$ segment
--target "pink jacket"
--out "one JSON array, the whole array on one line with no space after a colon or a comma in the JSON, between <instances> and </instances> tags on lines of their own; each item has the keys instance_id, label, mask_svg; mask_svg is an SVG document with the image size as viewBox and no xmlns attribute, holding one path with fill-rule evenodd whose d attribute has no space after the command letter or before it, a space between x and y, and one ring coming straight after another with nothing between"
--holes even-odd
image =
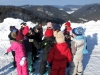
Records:
<instances>
[{"instance_id":1,"label":"pink jacket","mask_svg":"<svg viewBox=\"0 0 100 75\"><path fill-rule=\"evenodd\" d=\"M15 58L16 62L18 62L19 63L22 58L22 57L26 57L24 45L23 47L23 44L19 43L15 41L11 43L11 45L7 50L7 52L9 52L13 50L14 52L15 50Z\"/></svg>"}]
</instances>

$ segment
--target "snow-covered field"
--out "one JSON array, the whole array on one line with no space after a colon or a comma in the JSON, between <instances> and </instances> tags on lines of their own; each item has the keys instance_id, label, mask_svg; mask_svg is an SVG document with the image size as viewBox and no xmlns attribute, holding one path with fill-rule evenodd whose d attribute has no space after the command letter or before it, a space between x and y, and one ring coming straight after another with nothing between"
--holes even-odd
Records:
<instances>
[{"instance_id":1,"label":"snow-covered field","mask_svg":"<svg viewBox=\"0 0 100 75\"><path fill-rule=\"evenodd\" d=\"M87 48L89 52L88 54L84 55L83 62L83 66L84 64L83 69L84 67L83 75L100 75L100 50L99 51L100 47L100 31L99 33L100 29L100 21L98 20L99 21L94 22L96 21L90 21L86 23L82 24L84 23L71 23L72 28L76 27L81 26L85 29L85 34L87 38ZM24 22L22 21L24 20L10 18L6 18L1 24L0 22L0 75L17 75L16 71L17 70L11 67L13 67L12 62L13 58L10 52L8 55L4 56L4 52L5 53L7 48L10 44L9 42L8 35L10 31L9 30L9 26L13 25L17 27L16 28L20 29L18 28L20 28L20 23ZM36 62L34 66L36 69L34 73L38 75L39 65L41 60L37 61L39 62ZM36 25L36 24L33 23L29 21L28 23L27 21L27 25L30 27L32 27ZM31 74L29 75L33 75L35 74ZM44 26L43 28L45 28Z\"/></svg>"}]
</instances>

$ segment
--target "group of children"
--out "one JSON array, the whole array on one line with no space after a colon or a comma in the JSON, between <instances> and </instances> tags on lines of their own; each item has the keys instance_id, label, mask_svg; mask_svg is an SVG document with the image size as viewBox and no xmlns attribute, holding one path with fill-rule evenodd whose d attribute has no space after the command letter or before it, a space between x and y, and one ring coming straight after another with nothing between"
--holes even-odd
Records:
<instances>
[{"instance_id":1,"label":"group of children","mask_svg":"<svg viewBox=\"0 0 100 75\"><path fill-rule=\"evenodd\" d=\"M9 35L9 37L11 45L7 50L8 51L4 54L8 54L11 50L13 54L14 52L15 63L14 61L14 66L17 66L17 69L18 75L29 75L28 71L29 72L35 71L34 70L33 65L36 60L39 49L43 51L42 56L42 58L39 69L39 74L42 75L46 75L47 70L48 72L48 74L51 75L66 75L66 68L70 67L69 73L67 74L72 75L82 75L83 69L82 63L83 55L83 50L85 46L84 43L85 40L83 34L83 28L81 27L73 28L72 30L71 25L71 23L66 21L64 31L63 33L60 29L61 28L59 24L54 25L50 22L47 23L47 28L43 35L43 29L41 24L38 25L32 28L30 28L25 24L27 23L21 23L21 28L19 30L14 27L14 25L12 29L11 30L10 28L11 32ZM70 32L72 32L72 35L70 35ZM44 39L41 38L44 36Z\"/></svg>"}]
</instances>

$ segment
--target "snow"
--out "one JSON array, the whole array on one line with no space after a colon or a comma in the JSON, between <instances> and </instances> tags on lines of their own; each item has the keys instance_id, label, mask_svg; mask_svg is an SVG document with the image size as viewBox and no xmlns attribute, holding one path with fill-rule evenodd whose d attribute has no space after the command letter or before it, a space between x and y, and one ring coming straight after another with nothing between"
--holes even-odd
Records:
<instances>
[{"instance_id":1,"label":"snow","mask_svg":"<svg viewBox=\"0 0 100 75\"><path fill-rule=\"evenodd\" d=\"M85 32L85 34L84 34L87 38L87 48L89 52L88 54L84 55L83 59L83 63L84 67L83 65L84 72L83 70L83 75L100 75L100 64L99 66L100 60L100 49L99 51L100 47L100 32L99 34L100 28L100 20L96 21L91 21L84 23L71 23L72 28L79 27L77 26L82 26L84 28ZM12 66L12 62L13 58L10 52L8 55L4 56L4 54L6 51L6 50L10 45L8 37L9 31L10 33L9 29L9 25L10 26L12 25L17 26L15 27L19 29L20 27L20 23L24 22L22 21L24 20L11 18L7 18L1 23L0 24L0 75L17 75L16 69L12 68L13 64ZM39 64L41 60L40 59L37 63L36 62L34 67L36 68L36 69L34 73L38 73L39 65ZM37 24L30 22L32 21L27 21L29 22L26 22L29 27L33 27ZM46 27L46 26L43 27L45 31ZM30 75L32 75L31 73Z\"/></svg>"}]
</instances>

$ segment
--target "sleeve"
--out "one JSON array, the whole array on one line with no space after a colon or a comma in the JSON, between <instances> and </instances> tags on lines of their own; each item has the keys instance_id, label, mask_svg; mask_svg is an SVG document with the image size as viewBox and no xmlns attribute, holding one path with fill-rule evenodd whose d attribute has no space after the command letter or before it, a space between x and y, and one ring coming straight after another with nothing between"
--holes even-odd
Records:
<instances>
[{"instance_id":1,"label":"sleeve","mask_svg":"<svg viewBox=\"0 0 100 75\"><path fill-rule=\"evenodd\" d=\"M43 45L42 42L39 42L34 39L33 44L37 49L41 49Z\"/></svg>"},{"instance_id":2,"label":"sleeve","mask_svg":"<svg viewBox=\"0 0 100 75\"><path fill-rule=\"evenodd\" d=\"M75 54L76 53L77 49L76 45L74 41L72 41L71 44L71 51L74 56Z\"/></svg>"},{"instance_id":3,"label":"sleeve","mask_svg":"<svg viewBox=\"0 0 100 75\"><path fill-rule=\"evenodd\" d=\"M13 50L11 48L10 46L7 50L8 53Z\"/></svg>"},{"instance_id":4,"label":"sleeve","mask_svg":"<svg viewBox=\"0 0 100 75\"><path fill-rule=\"evenodd\" d=\"M70 49L68 47L68 52L67 56L69 56L67 58L69 63L72 62L72 54Z\"/></svg>"},{"instance_id":5,"label":"sleeve","mask_svg":"<svg viewBox=\"0 0 100 75\"><path fill-rule=\"evenodd\" d=\"M50 63L51 63L53 59L55 54L55 50L54 47L52 47L48 55L48 57L47 61Z\"/></svg>"}]
</instances>

